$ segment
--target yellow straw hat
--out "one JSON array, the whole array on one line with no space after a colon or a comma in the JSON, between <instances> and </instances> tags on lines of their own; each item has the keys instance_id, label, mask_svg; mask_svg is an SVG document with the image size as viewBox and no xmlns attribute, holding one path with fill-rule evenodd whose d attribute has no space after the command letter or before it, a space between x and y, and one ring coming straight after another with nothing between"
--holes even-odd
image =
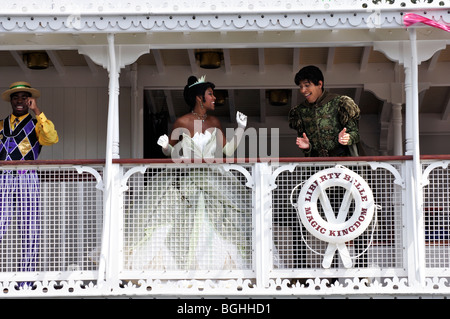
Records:
<instances>
[{"instance_id":1,"label":"yellow straw hat","mask_svg":"<svg viewBox=\"0 0 450 319\"><path fill-rule=\"evenodd\" d=\"M8 102L11 100L10 95L17 92L29 92L32 96L32 97L36 98L40 97L40 91L31 87L31 85L27 82L21 81L17 81L19 82L15 82L10 85L9 89L2 93L2 99Z\"/></svg>"}]
</instances>

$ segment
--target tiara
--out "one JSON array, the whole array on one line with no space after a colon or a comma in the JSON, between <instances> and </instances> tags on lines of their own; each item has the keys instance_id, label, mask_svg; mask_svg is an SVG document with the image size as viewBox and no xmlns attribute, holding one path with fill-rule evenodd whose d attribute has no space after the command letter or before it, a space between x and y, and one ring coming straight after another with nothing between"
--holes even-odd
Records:
<instances>
[{"instance_id":1,"label":"tiara","mask_svg":"<svg viewBox=\"0 0 450 319\"><path fill-rule=\"evenodd\" d=\"M189 84L189 88L190 88L198 84L206 82L205 81L206 75L201 76L203 77L199 77L201 78L197 80L198 81L194 83L190 85Z\"/></svg>"}]
</instances>

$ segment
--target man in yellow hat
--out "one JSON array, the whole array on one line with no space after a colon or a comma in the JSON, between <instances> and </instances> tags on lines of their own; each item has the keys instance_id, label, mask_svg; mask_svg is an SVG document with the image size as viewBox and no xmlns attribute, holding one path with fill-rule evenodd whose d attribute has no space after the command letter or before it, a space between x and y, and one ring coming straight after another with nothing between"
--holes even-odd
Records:
<instances>
[{"instance_id":1,"label":"man in yellow hat","mask_svg":"<svg viewBox=\"0 0 450 319\"><path fill-rule=\"evenodd\" d=\"M37 160L42 146L46 146L54 144L58 142L58 136L53 123L47 119L37 106L36 98L40 97L40 92L36 89L32 88L30 84L22 81L12 83L9 89L2 93L2 99L11 103L13 113L4 120L0 122L0 160ZM34 120L28 110L32 110L36 117Z\"/></svg>"},{"instance_id":2,"label":"man in yellow hat","mask_svg":"<svg viewBox=\"0 0 450 319\"><path fill-rule=\"evenodd\" d=\"M32 87L29 83L21 81L12 83L8 90L2 93L2 99L10 103L12 107L12 114L0 121L0 160L8 161L15 160L37 160L43 145L51 145L58 142L58 135L52 122L47 119L37 106L36 99L40 96L40 92ZM40 232L39 211L39 180L35 170L6 170L0 171L0 189L2 189L2 196L0 196L0 239L1 241L8 228L12 216L16 216L17 224L22 235L22 259L20 265L20 271L35 271L37 258ZM29 113L30 109L34 114L35 118ZM30 283L21 283L25 285Z\"/></svg>"}]
</instances>

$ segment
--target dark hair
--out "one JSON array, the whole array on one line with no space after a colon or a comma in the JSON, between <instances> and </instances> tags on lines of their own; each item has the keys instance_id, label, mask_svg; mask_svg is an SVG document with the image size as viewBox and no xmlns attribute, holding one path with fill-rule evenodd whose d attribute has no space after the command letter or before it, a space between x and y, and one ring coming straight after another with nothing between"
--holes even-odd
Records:
<instances>
[{"instance_id":1,"label":"dark hair","mask_svg":"<svg viewBox=\"0 0 450 319\"><path fill-rule=\"evenodd\" d=\"M205 101L205 93L208 88L214 89L215 85L211 82L204 82L192 85L198 81L197 77L193 76L190 76L187 81L187 85L185 86L183 95L186 103L187 103L191 110L193 110L195 106L195 100L197 96L201 96L203 101Z\"/></svg>"},{"instance_id":2,"label":"dark hair","mask_svg":"<svg viewBox=\"0 0 450 319\"><path fill-rule=\"evenodd\" d=\"M323 84L324 82L324 78L323 74L319 68L315 66L311 65L304 67L295 75L294 81L297 86L299 85L301 81L306 80L311 81L314 85L318 85L321 80ZM322 85L322 90L324 89Z\"/></svg>"}]
</instances>

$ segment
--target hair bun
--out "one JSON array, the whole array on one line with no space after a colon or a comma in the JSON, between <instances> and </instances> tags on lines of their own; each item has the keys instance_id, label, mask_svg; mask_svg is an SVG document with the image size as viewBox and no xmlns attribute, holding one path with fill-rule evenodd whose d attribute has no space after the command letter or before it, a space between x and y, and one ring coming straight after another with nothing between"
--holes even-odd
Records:
<instances>
[{"instance_id":1,"label":"hair bun","mask_svg":"<svg viewBox=\"0 0 450 319\"><path fill-rule=\"evenodd\" d=\"M189 86L197 82L198 81L197 77L193 76L191 76L188 78L187 85L188 86Z\"/></svg>"}]
</instances>

